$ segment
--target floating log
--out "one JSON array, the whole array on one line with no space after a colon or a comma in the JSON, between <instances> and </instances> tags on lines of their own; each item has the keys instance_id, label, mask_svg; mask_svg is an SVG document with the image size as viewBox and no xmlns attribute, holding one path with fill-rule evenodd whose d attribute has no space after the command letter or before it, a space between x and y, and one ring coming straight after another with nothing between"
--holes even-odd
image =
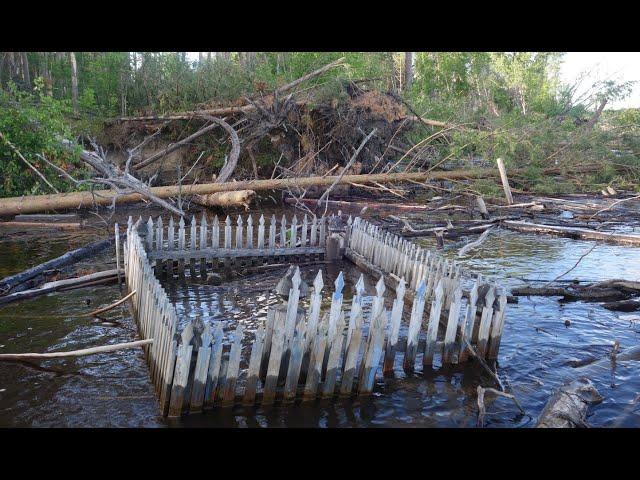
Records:
<instances>
[{"instance_id":1,"label":"floating log","mask_svg":"<svg viewBox=\"0 0 640 480\"><path fill-rule=\"evenodd\" d=\"M552 234L575 239L581 239L601 241L608 243L640 246L640 235L622 234L605 232L582 228L556 226L541 224L537 224L521 221L506 220L500 223L506 228L517 231L527 233L543 233Z\"/></svg>"},{"instance_id":2,"label":"floating log","mask_svg":"<svg viewBox=\"0 0 640 480\"><path fill-rule=\"evenodd\" d=\"M536 428L567 428L584 427L588 426L585 421L588 408L591 405L601 402L603 398L589 379L585 377L581 377L561 387L548 401L539 418Z\"/></svg>"},{"instance_id":3,"label":"floating log","mask_svg":"<svg viewBox=\"0 0 640 480\"><path fill-rule=\"evenodd\" d=\"M12 288L17 285L35 277L40 274L46 271L68 265L82 259L95 254L109 247L114 243L115 237L98 241L72 251L66 253L58 257L26 270L17 274L6 277L0 281L0 292L7 293Z\"/></svg>"}]
</instances>

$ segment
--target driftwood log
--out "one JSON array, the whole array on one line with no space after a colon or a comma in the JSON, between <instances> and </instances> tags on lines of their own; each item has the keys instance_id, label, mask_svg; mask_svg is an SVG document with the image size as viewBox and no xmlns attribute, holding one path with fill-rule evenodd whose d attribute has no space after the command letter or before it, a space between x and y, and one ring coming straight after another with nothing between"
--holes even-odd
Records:
<instances>
[{"instance_id":1,"label":"driftwood log","mask_svg":"<svg viewBox=\"0 0 640 480\"><path fill-rule=\"evenodd\" d=\"M581 377L561 387L548 401L539 418L536 428L564 428L587 427L586 418L587 411L589 406L601 402L603 398L589 379L585 377Z\"/></svg>"},{"instance_id":2,"label":"driftwood log","mask_svg":"<svg viewBox=\"0 0 640 480\"><path fill-rule=\"evenodd\" d=\"M502 226L512 230L528 233L547 233L575 239L579 239L603 241L608 243L640 246L640 235L623 234L598 231L584 228L567 227L537 224L521 221L515 221L507 220L502 222Z\"/></svg>"},{"instance_id":3,"label":"driftwood log","mask_svg":"<svg viewBox=\"0 0 640 480\"><path fill-rule=\"evenodd\" d=\"M79 277L67 279L46 283L40 288L22 291L8 295L0 296L0 305L38 296L59 290L63 290L85 286L89 286L117 280L118 276L118 271L114 269L99 272ZM119 273L124 274L123 269Z\"/></svg>"},{"instance_id":4,"label":"driftwood log","mask_svg":"<svg viewBox=\"0 0 640 480\"><path fill-rule=\"evenodd\" d=\"M7 354L0 354L0 361L25 361L44 360L56 358L60 358L77 357L109 352L140 347L146 345L152 344L154 339L145 339L136 341L90 348L65 352L35 353Z\"/></svg>"},{"instance_id":5,"label":"driftwood log","mask_svg":"<svg viewBox=\"0 0 640 480\"><path fill-rule=\"evenodd\" d=\"M16 274L6 277L0 281L0 293L6 294L14 287L39 275L48 270L56 269L71 264L95 254L113 245L115 237L98 241L72 251L66 253L56 258Z\"/></svg>"},{"instance_id":6,"label":"driftwood log","mask_svg":"<svg viewBox=\"0 0 640 480\"><path fill-rule=\"evenodd\" d=\"M256 192L253 190L237 190L239 191L225 192L221 192L205 195L195 195L193 198L193 202L203 206L210 207L230 208L235 207L243 207L248 211L251 203L256 196Z\"/></svg>"},{"instance_id":7,"label":"driftwood log","mask_svg":"<svg viewBox=\"0 0 640 480\"><path fill-rule=\"evenodd\" d=\"M96 205L108 206L114 204L137 202L149 197L145 194L137 193L121 193L112 189L89 192L76 192L57 194L0 198L0 216L92 207ZM288 178L200 184L183 186L168 186L152 187L148 189L149 193L161 199L180 195L207 194L245 189L260 190L303 188L314 186L330 186L338 176L314 176L316 177ZM455 180L496 177L499 173L494 169L470 169L405 173L389 173L354 175L346 175L340 180L340 184L358 183L363 184L415 182L446 180ZM581 172L592 171L593 167L576 168L576 173ZM545 174L556 173L556 168L544 170Z\"/></svg>"},{"instance_id":8,"label":"driftwood log","mask_svg":"<svg viewBox=\"0 0 640 480\"><path fill-rule=\"evenodd\" d=\"M640 294L640 282L617 279L605 281L587 284L571 284L566 286L532 287L528 286L513 288L511 293L515 296L562 296L564 300L571 301L575 300L592 301L612 301L627 300L632 296Z\"/></svg>"}]
</instances>

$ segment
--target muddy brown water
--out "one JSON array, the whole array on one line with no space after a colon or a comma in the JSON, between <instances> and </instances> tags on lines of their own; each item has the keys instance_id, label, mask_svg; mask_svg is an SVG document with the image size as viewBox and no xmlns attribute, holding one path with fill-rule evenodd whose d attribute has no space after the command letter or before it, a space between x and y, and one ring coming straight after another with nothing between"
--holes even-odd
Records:
<instances>
[{"instance_id":1,"label":"muddy brown water","mask_svg":"<svg viewBox=\"0 0 640 480\"><path fill-rule=\"evenodd\" d=\"M332 402L320 401L287 407L218 409L211 412L168 421L158 416L158 406L141 351L128 350L72 359L52 360L33 365L17 363L0 363L0 426L161 427L169 426L266 427L474 427L477 420L476 385L490 386L491 380L473 364L447 369L436 363L433 370L407 375L401 370L401 355L397 356L394 379L379 377L372 397ZM640 403L633 403L640 392L640 361L619 361L611 367L593 371L575 365L607 356L616 340L624 351L640 342L640 313L609 312L599 304L582 302L560 303L556 297L530 297L508 305L507 319L498 361L499 375L525 408L525 416L507 399L486 396L486 427L526 428L533 426L552 392L566 381L586 372L606 400L590 409L589 424L600 427L640 427ZM111 303L121 295L117 284L56 293L0 307L0 353L70 350L133 340L136 328L125 306L106 313L106 321L79 317L82 313ZM524 283L519 279L550 280L572 267L593 243L548 236L495 231L481 248L460 260L466 265L498 279L509 287ZM276 269L233 280L217 287L195 282L167 282L167 289L182 319L200 317L209 322L222 322L227 336L241 322L246 328L245 352L247 357L250 337L276 298L270 291L286 270ZM0 239L0 277L45 261L91 240L61 234L45 237L3 235ZM640 248L600 244L566 277L593 280L619 278L640 279ZM353 288L361 272L348 262L302 267L303 278L311 284L318 268L322 268L326 291L342 269L345 273L345 308L350 305ZM112 251L81 262L80 268L114 268ZM376 279L365 276L365 310L370 306ZM453 257L464 241L448 244L445 254ZM387 292L388 309L394 292Z\"/></svg>"}]
</instances>

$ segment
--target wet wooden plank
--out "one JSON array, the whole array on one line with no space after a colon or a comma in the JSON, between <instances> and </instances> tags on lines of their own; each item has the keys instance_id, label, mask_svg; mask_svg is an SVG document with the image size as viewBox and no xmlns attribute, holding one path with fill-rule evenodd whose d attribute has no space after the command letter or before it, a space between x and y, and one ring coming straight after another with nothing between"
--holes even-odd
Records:
<instances>
[{"instance_id":1,"label":"wet wooden plank","mask_svg":"<svg viewBox=\"0 0 640 480\"><path fill-rule=\"evenodd\" d=\"M484 358L487 352L488 343L491 324L493 317L493 305L495 298L495 288L491 285L485 297L485 301L481 316L480 324L478 332L478 338L476 350L477 354L481 357Z\"/></svg>"},{"instance_id":2,"label":"wet wooden plank","mask_svg":"<svg viewBox=\"0 0 640 480\"><path fill-rule=\"evenodd\" d=\"M389 375L393 373L396 349L396 345L398 341L399 333L404 305L405 285L404 276L400 281L396 290L396 298L392 307L389 334L386 345L384 362L383 367L383 375Z\"/></svg>"},{"instance_id":3,"label":"wet wooden plank","mask_svg":"<svg viewBox=\"0 0 640 480\"><path fill-rule=\"evenodd\" d=\"M426 298L426 284L425 286L424 278L420 283L414 297L407 337L407 346L403 361L403 368L405 372L412 373L415 368L415 362L418 345L418 337L422 323L422 320Z\"/></svg>"},{"instance_id":4,"label":"wet wooden plank","mask_svg":"<svg viewBox=\"0 0 640 480\"><path fill-rule=\"evenodd\" d=\"M330 342L326 370L325 380L323 384L321 396L323 398L331 398L334 394L340 361L342 355L345 338L344 334L345 322L344 312L341 312L339 319L335 325L333 335Z\"/></svg>"},{"instance_id":5,"label":"wet wooden plank","mask_svg":"<svg viewBox=\"0 0 640 480\"><path fill-rule=\"evenodd\" d=\"M462 296L462 287L458 284L453 294L449 312L448 321L444 341L443 364L451 363L455 364L458 362L457 353L455 347L455 340L458 329L460 308L461 308Z\"/></svg>"},{"instance_id":6,"label":"wet wooden plank","mask_svg":"<svg viewBox=\"0 0 640 480\"><path fill-rule=\"evenodd\" d=\"M233 406L235 398L235 389L239 372L239 368L241 357L241 353L243 334L243 329L242 325L238 325L234 333L233 343L230 351L225 381L222 393L221 407L229 407Z\"/></svg>"},{"instance_id":7,"label":"wet wooden plank","mask_svg":"<svg viewBox=\"0 0 640 480\"><path fill-rule=\"evenodd\" d=\"M245 392L243 398L243 404L249 406L254 405L255 401L260 370L260 364L262 359L265 335L265 327L261 324L256 331L254 341L252 347L248 370L247 371L247 380L245 388Z\"/></svg>"},{"instance_id":8,"label":"wet wooden plank","mask_svg":"<svg viewBox=\"0 0 640 480\"><path fill-rule=\"evenodd\" d=\"M433 357L436 350L436 344L440 319L444 297L444 283L443 279L440 279L434 293L434 298L431 304L427 333L425 351L423 357L423 367L431 366L433 362Z\"/></svg>"},{"instance_id":9,"label":"wet wooden plank","mask_svg":"<svg viewBox=\"0 0 640 480\"><path fill-rule=\"evenodd\" d=\"M205 391L204 408L210 408L214 405L215 397L215 393L217 389L220 377L221 366L223 347L223 330L221 324L219 323L215 325L213 332L213 341L210 353Z\"/></svg>"},{"instance_id":10,"label":"wet wooden plank","mask_svg":"<svg viewBox=\"0 0 640 480\"><path fill-rule=\"evenodd\" d=\"M190 412L200 412L202 409L204 401L205 386L207 381L208 368L210 359L212 334L210 326L206 323L202 335L202 344L198 350L195 369L190 406Z\"/></svg>"},{"instance_id":11,"label":"wet wooden plank","mask_svg":"<svg viewBox=\"0 0 640 480\"><path fill-rule=\"evenodd\" d=\"M294 336L289 343L290 355L283 396L283 402L293 402L296 396L298 381L300 374L303 354L304 342L305 326L303 322L300 322Z\"/></svg>"},{"instance_id":12,"label":"wet wooden plank","mask_svg":"<svg viewBox=\"0 0 640 480\"><path fill-rule=\"evenodd\" d=\"M503 289L499 294L497 307L494 313L494 319L492 323L492 328L488 353L487 354L487 358L494 359L498 356L501 339L504 326L506 313L507 298Z\"/></svg>"},{"instance_id":13,"label":"wet wooden plank","mask_svg":"<svg viewBox=\"0 0 640 480\"><path fill-rule=\"evenodd\" d=\"M309 368L303 394L303 401L308 401L316 399L318 384L321 378L322 368L327 340L328 322L328 315L325 314L322 321L320 322L318 332L314 340L313 349L310 356L309 364Z\"/></svg>"},{"instance_id":14,"label":"wet wooden plank","mask_svg":"<svg viewBox=\"0 0 640 480\"><path fill-rule=\"evenodd\" d=\"M187 385L191 361L191 357L193 346L190 344L193 337L193 325L190 321L181 333L181 342L178 348L172 389L168 415L170 417L179 417L182 413L185 390Z\"/></svg>"},{"instance_id":15,"label":"wet wooden plank","mask_svg":"<svg viewBox=\"0 0 640 480\"><path fill-rule=\"evenodd\" d=\"M355 316L353 323L353 327L351 334L347 343L345 359L340 388L340 396L350 396L353 391L354 380L356 373L357 362L362 341L363 332L362 327L363 319L362 312L360 309Z\"/></svg>"},{"instance_id":16,"label":"wet wooden plank","mask_svg":"<svg viewBox=\"0 0 640 480\"><path fill-rule=\"evenodd\" d=\"M286 309L276 309L274 315L274 325L270 352L266 378L263 392L262 405L269 405L274 403L276 394L276 390L284 348L285 333Z\"/></svg>"}]
</instances>

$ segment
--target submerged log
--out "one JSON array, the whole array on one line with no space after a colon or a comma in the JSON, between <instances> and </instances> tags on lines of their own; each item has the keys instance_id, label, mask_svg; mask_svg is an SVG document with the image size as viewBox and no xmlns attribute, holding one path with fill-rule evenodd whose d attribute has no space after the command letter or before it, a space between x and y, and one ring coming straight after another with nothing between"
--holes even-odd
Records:
<instances>
[{"instance_id":1,"label":"submerged log","mask_svg":"<svg viewBox=\"0 0 640 480\"><path fill-rule=\"evenodd\" d=\"M617 279L581 285L576 283L565 287L556 287L552 286L534 287L527 286L513 288L511 293L515 296L562 296L566 300L603 301L627 300L630 296L640 294L640 282L629 281Z\"/></svg>"},{"instance_id":2,"label":"submerged log","mask_svg":"<svg viewBox=\"0 0 640 480\"><path fill-rule=\"evenodd\" d=\"M548 401L539 418L536 428L565 428L588 427L585 420L587 412L589 406L601 402L603 398L589 379L585 377L581 377L561 387Z\"/></svg>"},{"instance_id":3,"label":"submerged log","mask_svg":"<svg viewBox=\"0 0 640 480\"><path fill-rule=\"evenodd\" d=\"M95 254L111 246L115 242L115 237L98 241L72 251L66 253L54 259L48 261L19 273L6 277L0 281L0 292L5 294L10 291L13 287L33 278L48 270L55 269L78 261L82 259Z\"/></svg>"},{"instance_id":4,"label":"submerged log","mask_svg":"<svg viewBox=\"0 0 640 480\"><path fill-rule=\"evenodd\" d=\"M609 243L640 246L640 235L634 235L604 232L582 228L556 226L541 224L537 224L521 221L515 221L507 220L502 222L502 226L512 230L528 233L547 233L575 239L597 240Z\"/></svg>"},{"instance_id":5,"label":"submerged log","mask_svg":"<svg viewBox=\"0 0 640 480\"><path fill-rule=\"evenodd\" d=\"M640 310L640 301L636 300L622 300L620 301L609 302L602 305L605 309L613 311L631 312Z\"/></svg>"},{"instance_id":6,"label":"submerged log","mask_svg":"<svg viewBox=\"0 0 640 480\"><path fill-rule=\"evenodd\" d=\"M117 280L118 271L114 269L99 272L79 277L67 279L46 283L42 287L35 289L27 290L7 295L0 296L0 305L38 296L59 290L70 289L71 287L88 286L102 283L109 281ZM121 269L120 274L125 273Z\"/></svg>"}]
</instances>

